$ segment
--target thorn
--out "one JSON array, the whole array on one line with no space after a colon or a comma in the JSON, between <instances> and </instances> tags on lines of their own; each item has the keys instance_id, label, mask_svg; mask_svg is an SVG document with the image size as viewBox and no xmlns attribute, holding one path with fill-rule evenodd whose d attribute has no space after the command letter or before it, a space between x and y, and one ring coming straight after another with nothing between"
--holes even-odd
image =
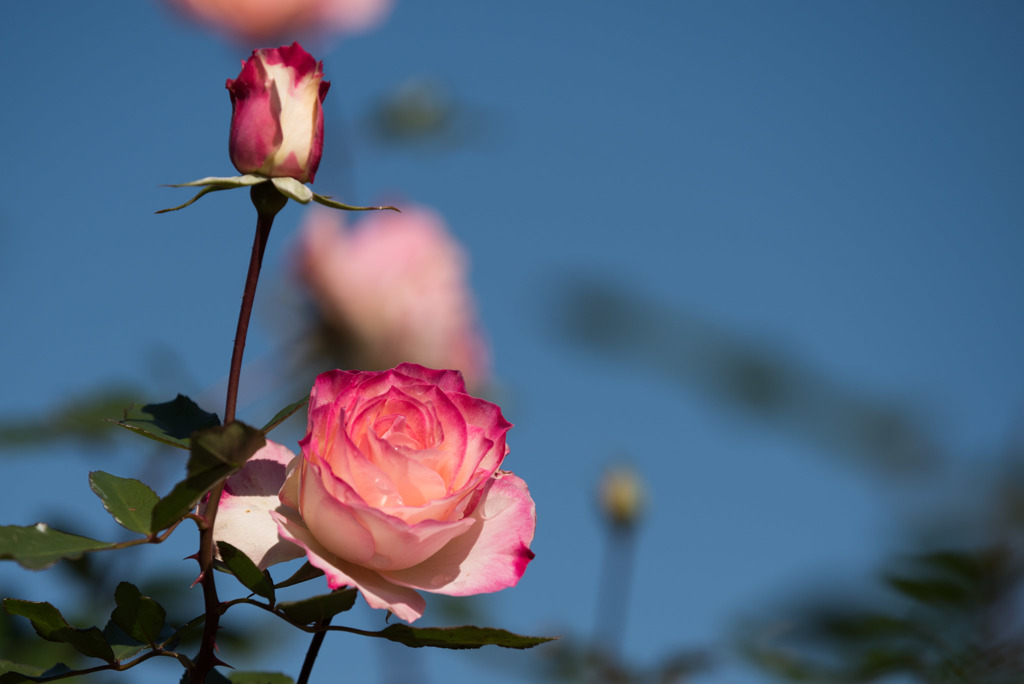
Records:
<instances>
[{"instance_id":1,"label":"thorn","mask_svg":"<svg viewBox=\"0 0 1024 684\"><path fill-rule=\"evenodd\" d=\"M200 572L198 576L190 586L189 588L191 589L193 588L202 581L204 577L204 573Z\"/></svg>"}]
</instances>

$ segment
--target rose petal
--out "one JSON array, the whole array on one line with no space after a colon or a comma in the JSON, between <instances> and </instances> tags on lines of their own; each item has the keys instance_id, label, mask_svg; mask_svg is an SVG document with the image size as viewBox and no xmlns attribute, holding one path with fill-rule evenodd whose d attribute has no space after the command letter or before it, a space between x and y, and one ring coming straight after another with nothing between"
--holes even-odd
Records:
<instances>
[{"instance_id":1,"label":"rose petal","mask_svg":"<svg viewBox=\"0 0 1024 684\"><path fill-rule=\"evenodd\" d=\"M308 527L314 531L321 543L334 554L363 565L371 561L375 554L374 540L368 530L360 523L349 505L345 504L342 499L357 499L346 492L344 497L336 496L339 490L348 486L337 480L337 487L329 489L324 485L324 478L330 478L319 463L308 459L303 463L299 496L299 509Z\"/></svg>"},{"instance_id":2,"label":"rose petal","mask_svg":"<svg viewBox=\"0 0 1024 684\"><path fill-rule=\"evenodd\" d=\"M357 497L345 491L346 483L326 477L320 467L307 461L302 487L300 511L308 527L324 546L334 554L349 561L378 570L406 568L421 562L447 544L451 539L472 527L474 521L468 518L454 521L427 520L411 525L400 517L393 516L360 502ZM325 486L325 478L331 487Z\"/></svg>"},{"instance_id":3,"label":"rose petal","mask_svg":"<svg viewBox=\"0 0 1024 684\"><path fill-rule=\"evenodd\" d=\"M228 478L219 505L214 527L214 541L224 541L239 549L262 569L274 564L301 557L302 549L278 537L277 526L268 514L282 506L278 494L285 482L286 468L296 456L288 448L268 440L265 446L254 454L239 471Z\"/></svg>"},{"instance_id":4,"label":"rose petal","mask_svg":"<svg viewBox=\"0 0 1024 684\"><path fill-rule=\"evenodd\" d=\"M394 368L393 372L421 380L432 385L436 385L442 390L449 393L466 393L466 388L462 373L457 370L438 370L427 368L421 365L412 363L403 363Z\"/></svg>"},{"instance_id":5,"label":"rose petal","mask_svg":"<svg viewBox=\"0 0 1024 684\"><path fill-rule=\"evenodd\" d=\"M322 546L301 523L279 513L272 513L281 537L303 548L311 564L324 571L330 588L335 589L344 586L354 586L361 592L368 605L373 608L389 610L399 618L411 623L423 615L426 603L422 596L408 588L393 584L374 571L347 562L335 556Z\"/></svg>"},{"instance_id":6,"label":"rose petal","mask_svg":"<svg viewBox=\"0 0 1024 684\"><path fill-rule=\"evenodd\" d=\"M463 596L497 591L517 584L534 555L528 547L534 535L536 521L535 506L524 481L510 473L502 472L492 483L471 517L477 523L474 528L453 540L429 559L415 566L402 570L380 572L386 579L406 587L455 596Z\"/></svg>"}]
</instances>

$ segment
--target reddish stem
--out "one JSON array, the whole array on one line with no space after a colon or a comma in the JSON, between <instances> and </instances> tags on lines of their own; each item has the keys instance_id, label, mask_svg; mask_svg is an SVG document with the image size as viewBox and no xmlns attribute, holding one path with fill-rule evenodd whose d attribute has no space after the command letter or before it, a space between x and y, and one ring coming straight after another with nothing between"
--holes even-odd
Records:
<instances>
[{"instance_id":1,"label":"reddish stem","mask_svg":"<svg viewBox=\"0 0 1024 684\"><path fill-rule=\"evenodd\" d=\"M255 236L237 325L229 375L224 420L225 425L234 422L240 374L248 327L263 257L274 218L279 210L286 204L287 198L280 194L270 181L251 186L250 196L258 213ZM189 684L204 684L208 674L218 662L215 653L217 632L219 628L220 604L216 589L213 569L214 553L214 524L223 488L223 482L210 491L204 515L204 521L200 528L200 546L198 556L206 617L200 649L189 675Z\"/></svg>"}]
</instances>

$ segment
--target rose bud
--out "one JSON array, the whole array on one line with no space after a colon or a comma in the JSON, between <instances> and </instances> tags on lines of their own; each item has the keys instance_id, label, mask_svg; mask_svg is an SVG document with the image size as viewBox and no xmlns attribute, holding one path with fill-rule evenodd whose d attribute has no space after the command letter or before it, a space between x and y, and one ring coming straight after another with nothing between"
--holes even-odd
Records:
<instances>
[{"instance_id":1,"label":"rose bud","mask_svg":"<svg viewBox=\"0 0 1024 684\"><path fill-rule=\"evenodd\" d=\"M297 43L279 48L254 50L237 79L227 81L233 109L229 145L230 158L235 167L243 174L254 173L269 177L291 177L303 183L313 181L320 161L323 144L323 116L322 103L330 84L322 80L322 62L318 62Z\"/></svg>"}]
</instances>

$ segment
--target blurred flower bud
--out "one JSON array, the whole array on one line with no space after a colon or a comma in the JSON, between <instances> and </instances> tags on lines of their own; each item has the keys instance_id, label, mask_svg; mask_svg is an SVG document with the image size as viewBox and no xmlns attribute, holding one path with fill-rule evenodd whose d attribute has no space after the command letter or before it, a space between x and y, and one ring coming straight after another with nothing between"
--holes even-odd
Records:
<instances>
[{"instance_id":1,"label":"blurred flower bud","mask_svg":"<svg viewBox=\"0 0 1024 684\"><path fill-rule=\"evenodd\" d=\"M619 465L606 470L600 484L599 501L602 511L613 525L620 527L630 527L636 524L643 513L646 503L646 493L642 482L635 470L628 466Z\"/></svg>"},{"instance_id":2,"label":"blurred flower bud","mask_svg":"<svg viewBox=\"0 0 1024 684\"><path fill-rule=\"evenodd\" d=\"M438 369L455 369L462 372L469 388L481 388L487 381L489 361L488 347L478 326L472 292L468 284L466 257L439 214L427 208L403 205L401 213L376 213L363 217L353 230L346 226L341 214L313 209L301 227L297 263L297 275L312 296L319 316L331 334L326 352L347 368L385 369L407 361Z\"/></svg>"},{"instance_id":3,"label":"blurred flower bud","mask_svg":"<svg viewBox=\"0 0 1024 684\"><path fill-rule=\"evenodd\" d=\"M393 0L166 0L167 3L198 23L211 27L242 43L251 44L304 35L319 35L333 33L353 33L368 30L384 19L391 7Z\"/></svg>"}]
</instances>

